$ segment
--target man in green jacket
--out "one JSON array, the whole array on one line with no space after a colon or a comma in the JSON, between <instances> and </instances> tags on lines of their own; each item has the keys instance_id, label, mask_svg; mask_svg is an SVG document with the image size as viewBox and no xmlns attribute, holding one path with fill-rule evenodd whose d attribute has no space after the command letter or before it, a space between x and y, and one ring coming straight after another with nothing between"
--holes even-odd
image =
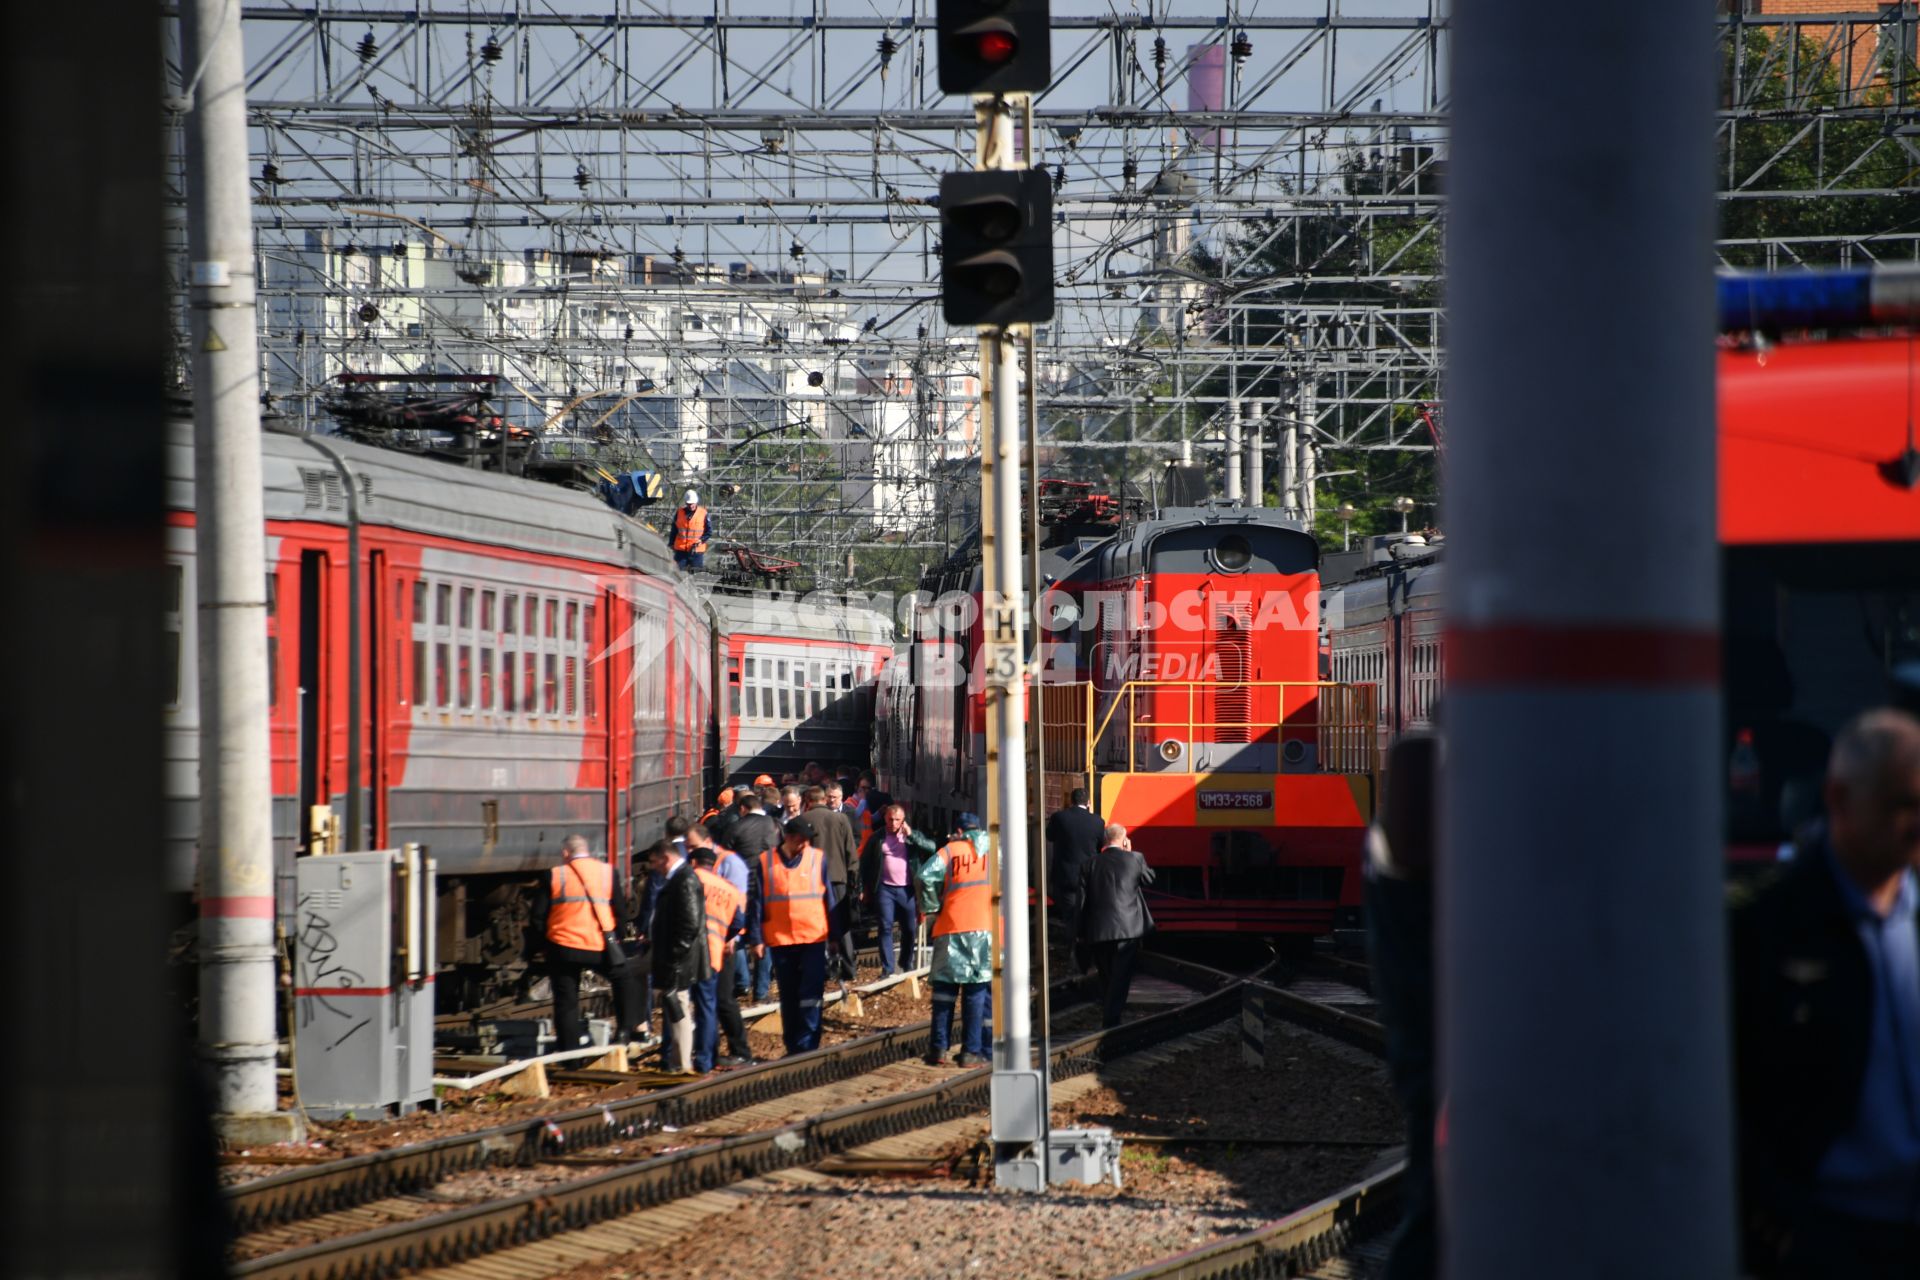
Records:
<instances>
[{"instance_id":1,"label":"man in green jacket","mask_svg":"<svg viewBox=\"0 0 1920 1280\"><path fill-rule=\"evenodd\" d=\"M989 1063L993 922L993 903L987 835L975 814L961 813L948 843L924 862L916 873L922 910L934 919L932 967L933 1003L928 1065L943 1065L950 1041L952 1017L956 1003L962 1006L962 1051L956 1063L967 1068Z\"/></svg>"}]
</instances>

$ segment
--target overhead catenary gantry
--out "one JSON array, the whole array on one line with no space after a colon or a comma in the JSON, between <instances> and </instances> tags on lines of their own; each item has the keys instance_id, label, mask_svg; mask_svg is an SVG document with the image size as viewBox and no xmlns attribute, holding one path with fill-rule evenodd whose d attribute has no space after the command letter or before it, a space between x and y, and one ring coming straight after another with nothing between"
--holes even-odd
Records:
<instances>
[{"instance_id":1,"label":"overhead catenary gantry","mask_svg":"<svg viewBox=\"0 0 1920 1280\"><path fill-rule=\"evenodd\" d=\"M976 348L937 314L938 177L970 155L971 112L937 88L932 4L657 8L622 1L597 12L368 5L244 6L266 374L280 411L313 422L325 378L346 369L481 369L508 375L533 422L590 392L564 423L630 432L666 468L703 484L730 535L788 549L838 579L852 550L881 545L933 560L950 530L939 505L948 468L975 448ZM1040 337L1043 420L1060 470L1218 454L1231 416L1244 426L1291 423L1324 449L1420 450L1431 444L1412 407L1438 399L1444 355L1439 222L1445 206L1448 29L1439 0L1384 1L1360 16L1336 0L1240 7L1176 2L1121 14L1089 2L1053 6L1053 86L1034 101L1035 148L1053 183L1059 317ZM1907 7L1846 15L1726 15L1720 19L1722 202L1766 210L1820 197L1843 214L1814 229L1748 217L1722 254L1780 262L1914 257L1916 231L1849 231L1845 210L1913 190L1908 94L1917 17Z\"/></svg>"}]
</instances>

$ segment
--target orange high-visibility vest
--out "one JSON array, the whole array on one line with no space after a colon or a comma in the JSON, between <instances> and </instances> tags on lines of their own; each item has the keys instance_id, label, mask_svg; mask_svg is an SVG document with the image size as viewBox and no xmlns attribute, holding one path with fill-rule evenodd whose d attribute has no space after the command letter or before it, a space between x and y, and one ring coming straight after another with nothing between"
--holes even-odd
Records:
<instances>
[{"instance_id":1,"label":"orange high-visibility vest","mask_svg":"<svg viewBox=\"0 0 1920 1280\"><path fill-rule=\"evenodd\" d=\"M550 906L546 938L557 945L583 951L604 951L604 934L615 927L611 904L613 871L610 865L593 858L575 858L550 871Z\"/></svg>"},{"instance_id":2,"label":"orange high-visibility vest","mask_svg":"<svg viewBox=\"0 0 1920 1280\"><path fill-rule=\"evenodd\" d=\"M763 894L762 938L767 945L778 946L817 942L827 939L829 931L825 901L824 852L812 846L806 846L797 865L788 868L776 851L768 850L760 855L761 882Z\"/></svg>"},{"instance_id":3,"label":"orange high-visibility vest","mask_svg":"<svg viewBox=\"0 0 1920 1280\"><path fill-rule=\"evenodd\" d=\"M955 839L942 849L940 855L946 866L946 881L941 907L932 931L933 936L964 932L992 931L993 923L992 886L988 871L988 857L967 839Z\"/></svg>"},{"instance_id":4,"label":"orange high-visibility vest","mask_svg":"<svg viewBox=\"0 0 1920 1280\"><path fill-rule=\"evenodd\" d=\"M736 914L744 904L744 895L721 876L697 865L694 869L705 890L707 940L711 967L717 974L722 968L723 952L728 930Z\"/></svg>"},{"instance_id":5,"label":"orange high-visibility vest","mask_svg":"<svg viewBox=\"0 0 1920 1280\"><path fill-rule=\"evenodd\" d=\"M707 510L704 506L696 507L690 517L684 506L676 509L673 521L672 549L676 552L695 552L704 553L707 549Z\"/></svg>"}]
</instances>

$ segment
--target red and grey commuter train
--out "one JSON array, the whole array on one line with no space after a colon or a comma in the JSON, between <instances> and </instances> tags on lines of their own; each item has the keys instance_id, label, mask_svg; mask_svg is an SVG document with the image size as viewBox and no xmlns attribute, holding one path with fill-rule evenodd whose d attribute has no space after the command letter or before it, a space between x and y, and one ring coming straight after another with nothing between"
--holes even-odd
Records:
<instances>
[{"instance_id":1,"label":"red and grey commuter train","mask_svg":"<svg viewBox=\"0 0 1920 1280\"><path fill-rule=\"evenodd\" d=\"M1837 729L1861 709L1890 703L1920 710L1920 457L1912 432L1911 389L1920 372L1911 335L1883 333L1756 342L1743 337L1725 341L1718 353L1718 489L1727 855L1733 863L1775 859L1803 821L1815 815L1827 753ZM1327 591L1329 674L1336 680L1374 684L1381 741L1426 725L1443 683L1444 550L1398 545L1402 553Z\"/></svg>"},{"instance_id":2,"label":"red and grey commuter train","mask_svg":"<svg viewBox=\"0 0 1920 1280\"><path fill-rule=\"evenodd\" d=\"M1163 509L1147 519L1102 527L1063 522L1042 539L1043 593L1030 633L1029 729L1045 742L1047 786L1039 802L1052 811L1076 785L1088 787L1097 814L1124 825L1157 874L1151 908L1162 931L1315 935L1358 920L1360 852L1378 781L1369 689L1321 680L1318 670L1319 551L1312 535L1274 510L1223 505ZM976 548L929 573L917 598L911 639L881 677L874 760L882 787L920 812L920 821L943 826L960 810L983 810L986 710L981 675L980 565Z\"/></svg>"},{"instance_id":3,"label":"red and grey commuter train","mask_svg":"<svg viewBox=\"0 0 1920 1280\"><path fill-rule=\"evenodd\" d=\"M575 832L623 864L677 813L697 813L711 789L726 781L865 757L874 680L892 651L890 619L835 597L724 593L679 573L658 534L583 492L342 440L266 432L262 441L267 551L267 638L274 840L284 899L293 859L311 852L426 844L437 862L442 896L441 961L480 966L519 959L525 887ZM170 883L190 890L196 857L198 721L191 430L179 424L169 440L172 685L166 716Z\"/></svg>"}]
</instances>

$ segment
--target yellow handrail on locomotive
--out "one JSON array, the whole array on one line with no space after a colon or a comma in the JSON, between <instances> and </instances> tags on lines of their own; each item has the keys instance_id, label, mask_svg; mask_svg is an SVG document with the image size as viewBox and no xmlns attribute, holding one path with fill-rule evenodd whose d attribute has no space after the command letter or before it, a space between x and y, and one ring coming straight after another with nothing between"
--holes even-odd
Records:
<instances>
[{"instance_id":1,"label":"yellow handrail on locomotive","mask_svg":"<svg viewBox=\"0 0 1920 1280\"><path fill-rule=\"evenodd\" d=\"M1127 710L1127 772L1136 772L1135 751L1142 723L1167 728L1167 722L1141 721L1137 712L1138 692L1184 690L1187 713L1184 723L1187 743L1194 742L1196 729L1245 729L1251 733L1312 728L1329 749L1321 755L1323 771L1335 773L1377 774L1376 685L1322 681L1247 681L1225 686L1213 681L1131 680L1121 687L1095 729L1092 717L1092 698L1088 699L1089 731L1086 743L1087 773L1093 775L1098 744L1105 739L1124 700ZM1248 692L1257 689L1279 690L1275 714L1269 718L1241 721L1195 720L1194 711L1197 690ZM1286 714L1287 689L1313 689L1322 691L1315 706L1334 701L1336 718L1318 717L1311 720Z\"/></svg>"}]
</instances>

